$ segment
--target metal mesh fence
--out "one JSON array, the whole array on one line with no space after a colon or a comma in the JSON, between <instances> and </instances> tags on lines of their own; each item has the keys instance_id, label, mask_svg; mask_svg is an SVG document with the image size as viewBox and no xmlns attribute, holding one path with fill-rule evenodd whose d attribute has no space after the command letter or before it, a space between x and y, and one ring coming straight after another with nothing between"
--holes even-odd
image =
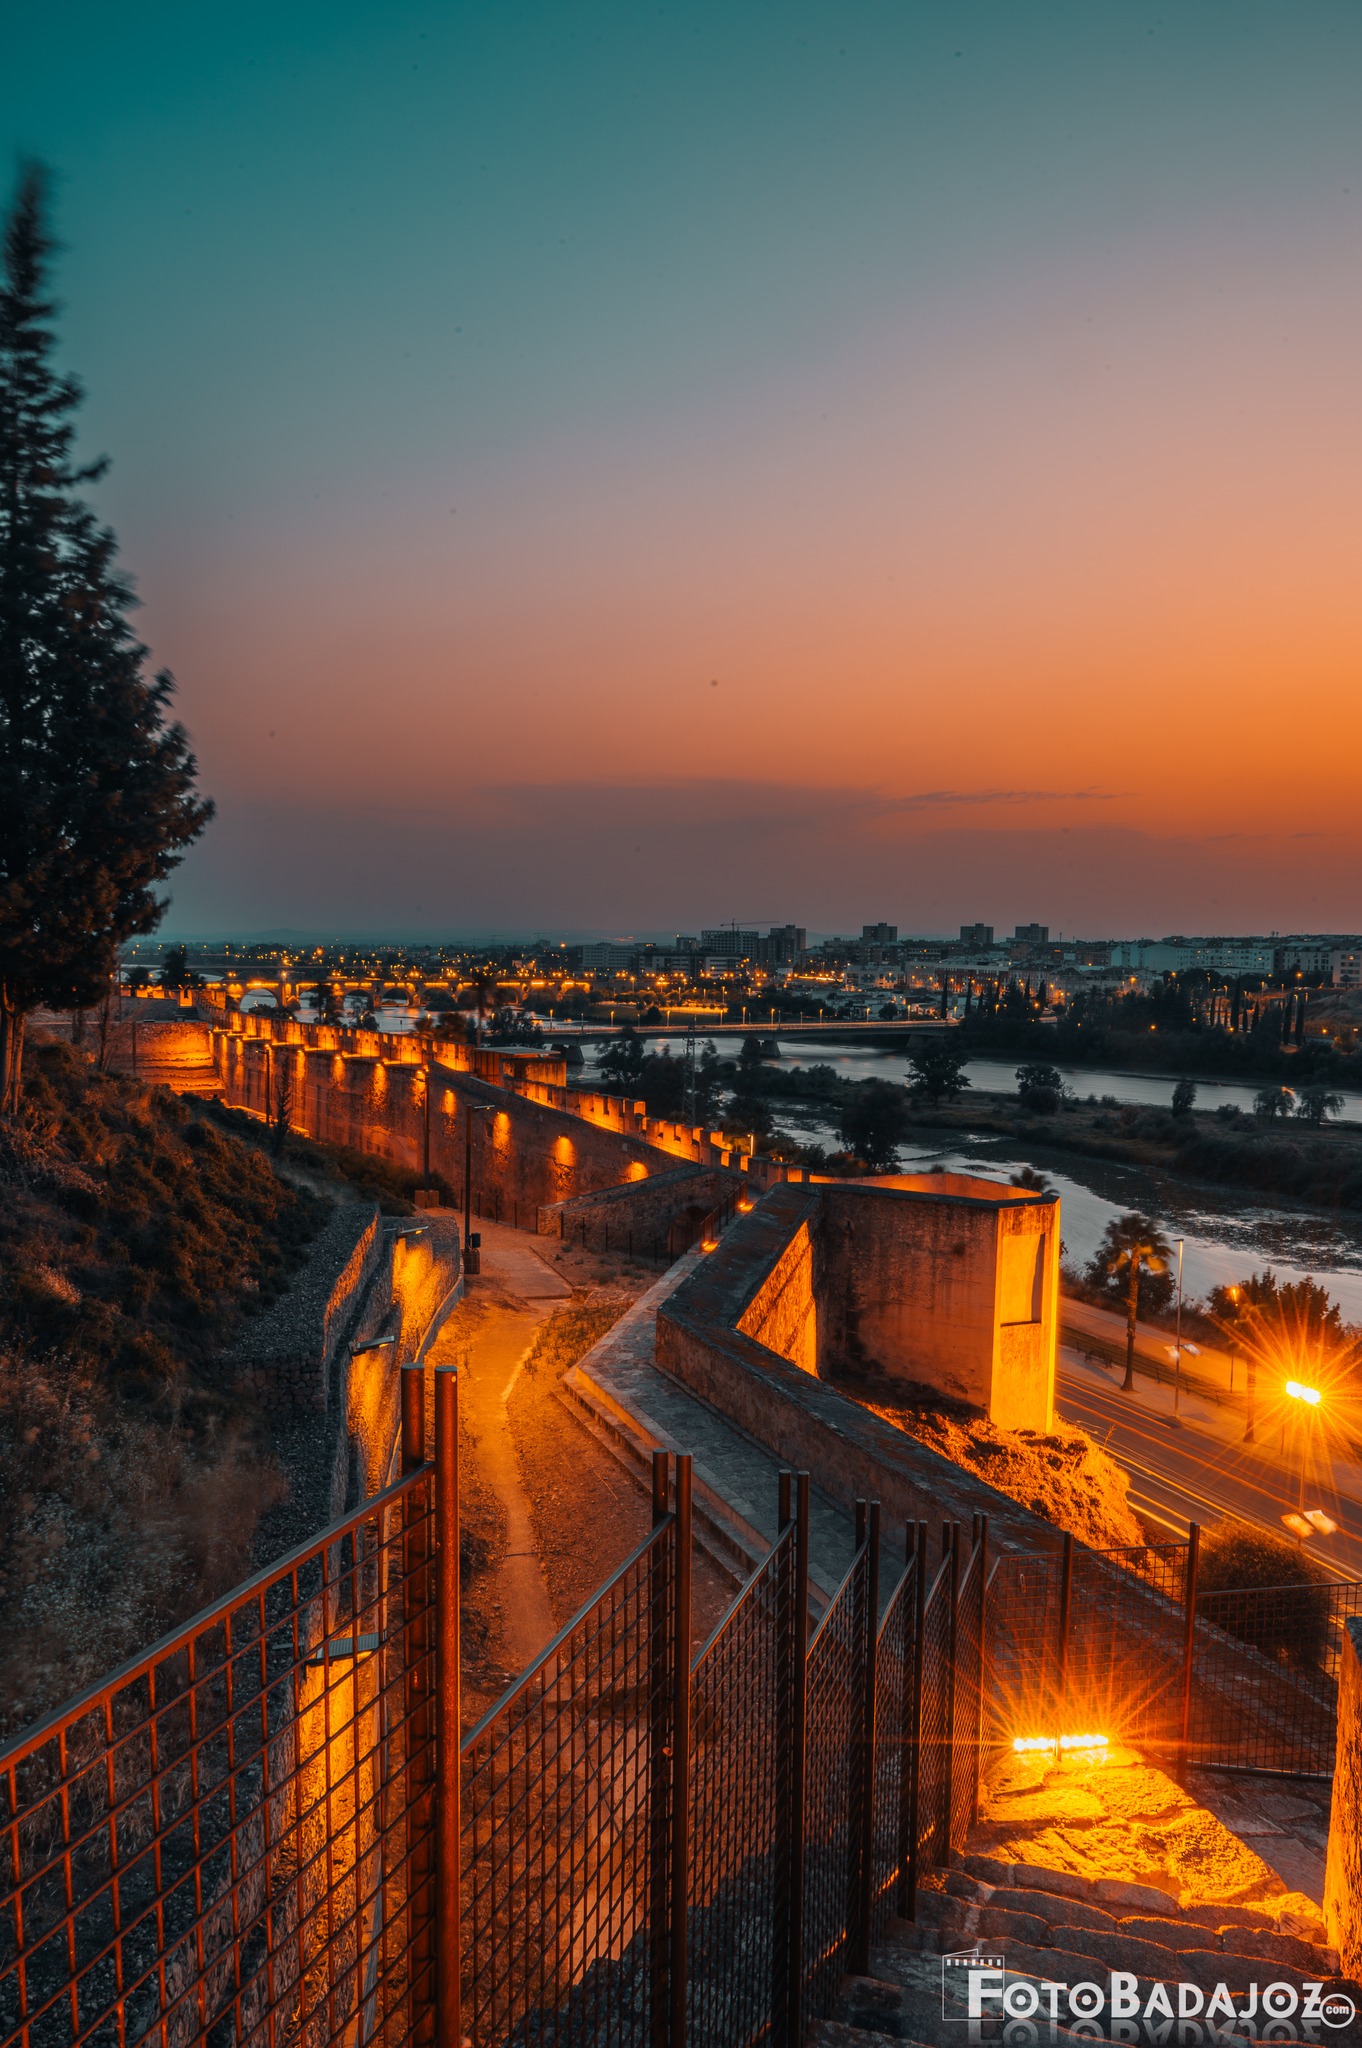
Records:
<instances>
[{"instance_id":1,"label":"metal mesh fence","mask_svg":"<svg viewBox=\"0 0 1362 2048\"><path fill-rule=\"evenodd\" d=\"M808 1649L803 1932L804 2017L812 2020L830 2010L856 1931L860 1845L858 1822L863 1796L866 1653L871 1622L869 1614L870 1559L864 1542L837 1592L826 1609Z\"/></svg>"},{"instance_id":2,"label":"metal mesh fence","mask_svg":"<svg viewBox=\"0 0 1362 2048\"><path fill-rule=\"evenodd\" d=\"M967 1556L952 1524L933 1575L922 1523L909 1532L908 1567L878 1616L878 1510L859 1508L856 1556L806 1649L808 1479L782 1481L781 1535L691 1666L688 1460L668 1509L668 1458L656 1454L653 1531L461 1746L462 1886L454 1886L453 1801L436 1824L436 1632L456 1617L456 1581L436 1614L436 1470L427 1464L0 1755L0 2048L369 2048L432 2048L437 2017L436 1842L461 1908L462 2026L477 2048L662 2048L681 2024L700 2048L759 2048L830 2012L843 1974L863 1968L893 1913L913 1913L917 1883L964 1846L976 1812L981 1752L996 1740L1099 1732L1156 1752L1180 1743L1186 1697L1194 1763L1325 1776L1333 1765L1335 1680L1344 1620L1362 1613L1362 1583L1198 1594L1188 1617L1195 1544L1000 1557L990 1571L983 1520Z\"/></svg>"},{"instance_id":3,"label":"metal mesh fence","mask_svg":"<svg viewBox=\"0 0 1362 2048\"><path fill-rule=\"evenodd\" d=\"M688 2038L697 2044L758 2043L767 2037L786 2000L790 1963L790 1884L793 1808L791 1725L795 1583L795 1527L789 1524L702 1651L692 1673L691 1807L688 1950Z\"/></svg>"},{"instance_id":4,"label":"metal mesh fence","mask_svg":"<svg viewBox=\"0 0 1362 2048\"><path fill-rule=\"evenodd\" d=\"M953 1656L949 1807L949 1847L953 1853L963 1848L969 1830L977 1818L982 1701L981 1668L986 1587L986 1546L977 1540L957 1585Z\"/></svg>"},{"instance_id":5,"label":"metal mesh fence","mask_svg":"<svg viewBox=\"0 0 1362 2048\"><path fill-rule=\"evenodd\" d=\"M1343 1622L1362 1613L1362 1581L1197 1594L1189 1754L1193 1762L1209 1767L1313 1776L1332 1775L1336 1740L1336 1680Z\"/></svg>"},{"instance_id":6,"label":"metal mesh fence","mask_svg":"<svg viewBox=\"0 0 1362 2048\"><path fill-rule=\"evenodd\" d=\"M1102 1732L1153 1750L1170 1750L1178 1740L1184 1636L1183 1589L1185 1545L1143 1552L1127 1564L1128 1553L1077 1551L1073 1563L1071 1628L1064 1677L1063 1721L1055 1723L1063 1734Z\"/></svg>"},{"instance_id":7,"label":"metal mesh fence","mask_svg":"<svg viewBox=\"0 0 1362 2048\"><path fill-rule=\"evenodd\" d=\"M464 2029L479 2046L546 2039L622 2043L646 2041L666 1992L667 1891L671 1837L670 1744L674 1672L675 1518L658 1525L595 1598L467 1738L462 1747Z\"/></svg>"},{"instance_id":8,"label":"metal mesh fence","mask_svg":"<svg viewBox=\"0 0 1362 2048\"><path fill-rule=\"evenodd\" d=\"M1062 1550L1045 1556L1004 1555L992 1573L987 1601L989 1689L985 1707L987 1737L994 1742L1098 1732L1156 1749L1168 1748L1178 1740L1187 1545L1137 1546L1104 1552L1088 1551L1068 1540Z\"/></svg>"},{"instance_id":9,"label":"metal mesh fence","mask_svg":"<svg viewBox=\"0 0 1362 2048\"><path fill-rule=\"evenodd\" d=\"M430 1998L430 1850L433 1802L431 1572L432 1472L425 1466L78 1701L0 1759L0 2041L25 2047L180 2048L192 2041L315 2048L346 2038L397 2045L411 2039Z\"/></svg>"},{"instance_id":10,"label":"metal mesh fence","mask_svg":"<svg viewBox=\"0 0 1362 2048\"><path fill-rule=\"evenodd\" d=\"M911 1838L914 1756L913 1738L914 1663L918 1566L916 1546L908 1546L905 1568L885 1608L879 1627L873 1805L873 1852L871 1895L871 1940L882 1940L892 1914L911 1914L907 1869Z\"/></svg>"},{"instance_id":11,"label":"metal mesh fence","mask_svg":"<svg viewBox=\"0 0 1362 2048\"><path fill-rule=\"evenodd\" d=\"M914 1867L919 1877L948 1859L951 1719L952 1557L946 1556L927 1592L922 1621L922 1639Z\"/></svg>"}]
</instances>

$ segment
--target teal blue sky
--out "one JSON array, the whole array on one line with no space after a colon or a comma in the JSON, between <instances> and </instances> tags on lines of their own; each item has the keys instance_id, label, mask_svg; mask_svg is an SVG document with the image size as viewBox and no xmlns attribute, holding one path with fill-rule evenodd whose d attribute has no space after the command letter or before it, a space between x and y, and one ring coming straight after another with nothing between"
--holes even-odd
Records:
<instances>
[{"instance_id":1,"label":"teal blue sky","mask_svg":"<svg viewBox=\"0 0 1362 2048\"><path fill-rule=\"evenodd\" d=\"M826 926L884 914L911 928L1037 914L1062 927L1351 924L1362 860L1331 759L1280 708L1284 691L1357 737L1355 559L1362 11L1355 4L546 6L49 4L8 13L0 141L54 167L65 356L87 383L86 438L115 459L99 495L145 597L144 630L173 669L220 818L176 881L176 926L679 925L750 910Z\"/></svg>"}]
</instances>

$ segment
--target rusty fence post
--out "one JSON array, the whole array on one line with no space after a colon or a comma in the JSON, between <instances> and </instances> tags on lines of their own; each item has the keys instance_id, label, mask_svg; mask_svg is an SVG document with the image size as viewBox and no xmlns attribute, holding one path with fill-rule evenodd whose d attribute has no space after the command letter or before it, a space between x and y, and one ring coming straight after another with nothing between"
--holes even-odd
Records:
<instances>
[{"instance_id":1,"label":"rusty fence post","mask_svg":"<svg viewBox=\"0 0 1362 2048\"><path fill-rule=\"evenodd\" d=\"M905 1571L913 1574L912 1643L905 1648L900 1736L901 1746L896 1911L904 1919L915 1919L917 1880L923 1649L927 1564L927 1531L925 1522L907 1522L905 1534Z\"/></svg>"},{"instance_id":2,"label":"rusty fence post","mask_svg":"<svg viewBox=\"0 0 1362 2048\"><path fill-rule=\"evenodd\" d=\"M874 1873L878 1650L880 1503L872 1500L865 1516L864 1541L867 1551L864 1574L863 1657L863 1686L861 1710L861 1766L857 1895L851 1967L853 1975L869 1975L874 1893ZM858 1503L858 1527L862 1519L862 1504Z\"/></svg>"},{"instance_id":3,"label":"rusty fence post","mask_svg":"<svg viewBox=\"0 0 1362 2048\"><path fill-rule=\"evenodd\" d=\"M946 1666L946 1703L942 1783L943 1821L937 1847L937 1862L943 1865L949 1864L953 1849L954 1801L956 1769L958 1692L957 1677L958 1645L958 1603L960 1576L960 1522L950 1522L943 1529L943 1560L949 1565L948 1592L948 1644Z\"/></svg>"},{"instance_id":4,"label":"rusty fence post","mask_svg":"<svg viewBox=\"0 0 1362 2048\"><path fill-rule=\"evenodd\" d=\"M787 1969L785 1996L786 2042L794 2048L800 2039L804 2002L804 1847L806 1831L804 1768L809 1732L809 1473L794 1473L794 1594L790 1617L790 1657L789 1868L786 1874L789 1899Z\"/></svg>"},{"instance_id":5,"label":"rusty fence post","mask_svg":"<svg viewBox=\"0 0 1362 2048\"><path fill-rule=\"evenodd\" d=\"M1195 1645L1195 1630L1200 1528L1191 1522L1189 1529L1184 1600L1184 1622L1177 1762L1177 1778L1184 1786L1188 1767Z\"/></svg>"},{"instance_id":6,"label":"rusty fence post","mask_svg":"<svg viewBox=\"0 0 1362 2048\"><path fill-rule=\"evenodd\" d=\"M669 1602L676 1562L676 1537L674 1527L666 1553L656 1541L651 1554L649 1581L649 1972L649 2015L651 2048L667 2048L672 2017L669 1990L670 1948L670 1742L673 1689L670 1669L671 1623ZM669 1453L657 1449L652 1456L652 1523L655 1532L669 1519Z\"/></svg>"},{"instance_id":7,"label":"rusty fence post","mask_svg":"<svg viewBox=\"0 0 1362 2048\"><path fill-rule=\"evenodd\" d=\"M1054 1708L1056 1756L1065 1727L1067 1703L1066 1699L1072 1602L1074 1539L1071 1533L1065 1532L1063 1537Z\"/></svg>"},{"instance_id":8,"label":"rusty fence post","mask_svg":"<svg viewBox=\"0 0 1362 2048\"><path fill-rule=\"evenodd\" d=\"M418 1468L424 1461L425 1416L424 1411L424 1368L416 1363L401 1368L401 1471L405 1474Z\"/></svg>"},{"instance_id":9,"label":"rusty fence post","mask_svg":"<svg viewBox=\"0 0 1362 2048\"><path fill-rule=\"evenodd\" d=\"M435 1915L437 1766L434 1729L430 1726L432 1640L430 1562L434 1502L429 1487L406 1492L403 1587L405 1695L404 1757L410 1791L408 1803L408 1851L410 1859L409 1921L411 1960L412 2035L419 2048L434 2048L438 2023L438 2000ZM404 1474L416 1471L425 1463L424 1370L410 1364L401 1371L401 1457Z\"/></svg>"},{"instance_id":10,"label":"rusty fence post","mask_svg":"<svg viewBox=\"0 0 1362 2048\"><path fill-rule=\"evenodd\" d=\"M691 1734L692 1462L690 1454L678 1453L675 1458L674 1505L676 1524L672 1657L673 1665L671 1809L670 1994L670 2048L684 2048L687 2026L690 1749Z\"/></svg>"},{"instance_id":11,"label":"rusty fence post","mask_svg":"<svg viewBox=\"0 0 1362 2048\"><path fill-rule=\"evenodd\" d=\"M436 1944L437 2048L462 2048L460 1884L461 1812L460 1802L461 1686L460 1647L460 1534L458 1464L458 1368L443 1366L435 1369L435 1469L437 1562L436 1611Z\"/></svg>"},{"instance_id":12,"label":"rusty fence post","mask_svg":"<svg viewBox=\"0 0 1362 2048\"><path fill-rule=\"evenodd\" d=\"M977 1827L979 1818L979 1798L985 1718L985 1675L989 1666L987 1638L988 1617L987 1596L988 1570L988 1538L989 1518L987 1514L979 1514L977 1526L976 1545L979 1575L978 1596L978 1642L975 1675L975 1720L974 1729L975 1757L971 1825Z\"/></svg>"},{"instance_id":13,"label":"rusty fence post","mask_svg":"<svg viewBox=\"0 0 1362 2048\"><path fill-rule=\"evenodd\" d=\"M778 1477L778 1544L784 1546L777 1592L775 1642L776 1725L774 1739L775 1808L773 1850L773 1927L771 1999L773 2041L784 2042L792 2038L790 2018L787 2009L791 1979L790 1954L792 1928L790 1875L793 1810L788 1773L793 1745L793 1588L794 1548L792 1494L793 1473L781 1468Z\"/></svg>"}]
</instances>

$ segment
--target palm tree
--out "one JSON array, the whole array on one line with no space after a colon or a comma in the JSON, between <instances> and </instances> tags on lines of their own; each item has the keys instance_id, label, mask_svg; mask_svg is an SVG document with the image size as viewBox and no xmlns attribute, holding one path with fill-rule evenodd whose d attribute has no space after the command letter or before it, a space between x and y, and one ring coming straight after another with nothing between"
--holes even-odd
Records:
<instances>
[{"instance_id":1,"label":"palm tree","mask_svg":"<svg viewBox=\"0 0 1362 2048\"><path fill-rule=\"evenodd\" d=\"M1165 1272L1172 1257L1172 1248L1167 1238L1150 1218L1138 1212L1130 1212L1109 1222L1094 1264L1100 1265L1108 1276L1126 1274L1127 1330L1126 1367L1121 1391L1131 1391L1134 1385L1134 1362L1140 1273L1142 1269L1154 1274Z\"/></svg>"}]
</instances>

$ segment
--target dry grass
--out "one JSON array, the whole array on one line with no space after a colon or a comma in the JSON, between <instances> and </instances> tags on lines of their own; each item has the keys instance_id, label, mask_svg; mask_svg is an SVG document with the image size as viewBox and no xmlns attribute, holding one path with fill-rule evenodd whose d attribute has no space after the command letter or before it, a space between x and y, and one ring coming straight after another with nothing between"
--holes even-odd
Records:
<instances>
[{"instance_id":1,"label":"dry grass","mask_svg":"<svg viewBox=\"0 0 1362 2048\"><path fill-rule=\"evenodd\" d=\"M579 1361L620 1318L631 1304L628 1299L614 1298L569 1305L555 1310L538 1331L523 1368L528 1375L542 1372L558 1379Z\"/></svg>"},{"instance_id":2,"label":"dry grass","mask_svg":"<svg viewBox=\"0 0 1362 2048\"><path fill-rule=\"evenodd\" d=\"M248 1574L251 1539L260 1516L284 1496L278 1466L254 1450L241 1424L228 1425L197 1440L107 1396L97 1380L68 1357L53 1356L41 1364L11 1349L0 1353L0 1438L7 1477L0 1495L0 1604L6 1619L0 1638L0 1736L11 1735L153 1641Z\"/></svg>"},{"instance_id":3,"label":"dry grass","mask_svg":"<svg viewBox=\"0 0 1362 2048\"><path fill-rule=\"evenodd\" d=\"M326 1206L280 1182L260 1155L190 1118L175 1098L93 1070L67 1047L36 1041L23 1111L0 1125L0 1611L0 1736L13 1734L195 1612L247 1575L257 1521L283 1497L284 1481L269 1451L262 1420L222 1382L217 1361L243 1318L281 1292Z\"/></svg>"},{"instance_id":4,"label":"dry grass","mask_svg":"<svg viewBox=\"0 0 1362 2048\"><path fill-rule=\"evenodd\" d=\"M866 1402L871 1411L1082 1542L1098 1549L1145 1543L1145 1535L1128 1503L1127 1474L1080 1428L1057 1420L1049 1434L1003 1431L984 1418L938 1406Z\"/></svg>"}]
</instances>

